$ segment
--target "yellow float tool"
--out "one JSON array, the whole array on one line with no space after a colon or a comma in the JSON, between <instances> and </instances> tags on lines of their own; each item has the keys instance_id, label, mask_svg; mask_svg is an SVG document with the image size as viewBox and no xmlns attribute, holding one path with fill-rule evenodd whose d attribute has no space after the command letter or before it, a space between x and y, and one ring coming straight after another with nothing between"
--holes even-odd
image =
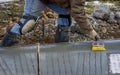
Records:
<instances>
[{"instance_id":1,"label":"yellow float tool","mask_svg":"<svg viewBox=\"0 0 120 75\"><path fill-rule=\"evenodd\" d=\"M92 51L105 51L106 49L104 45L103 41L99 41L101 40L97 41L96 41L92 43Z\"/></svg>"}]
</instances>

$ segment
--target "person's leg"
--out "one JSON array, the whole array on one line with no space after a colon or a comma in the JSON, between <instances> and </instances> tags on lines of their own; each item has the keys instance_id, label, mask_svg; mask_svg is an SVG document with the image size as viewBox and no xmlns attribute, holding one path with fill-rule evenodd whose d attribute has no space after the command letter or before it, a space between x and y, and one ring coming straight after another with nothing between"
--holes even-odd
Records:
<instances>
[{"instance_id":1,"label":"person's leg","mask_svg":"<svg viewBox=\"0 0 120 75\"><path fill-rule=\"evenodd\" d=\"M23 15L24 16L20 19L21 20L17 22L19 23L17 23L12 27L11 32L19 34L25 34L20 32L22 32L21 29L24 28L22 27L26 25L26 22L31 21L31 19L35 21L40 14L42 10L47 6L45 5L44 4L39 1L41 0L25 0L24 10ZM31 25L31 24L30 23L30 25Z\"/></svg>"},{"instance_id":2,"label":"person's leg","mask_svg":"<svg viewBox=\"0 0 120 75\"><path fill-rule=\"evenodd\" d=\"M56 43L63 42L68 42L69 40L69 36L70 38L69 34L71 22L71 18L70 15L63 15L59 14L58 18L58 22L57 20L58 24L55 37L55 41Z\"/></svg>"},{"instance_id":3,"label":"person's leg","mask_svg":"<svg viewBox=\"0 0 120 75\"><path fill-rule=\"evenodd\" d=\"M57 13L58 13L59 17L58 15L57 24L58 24L55 37L55 41L56 43L63 42L68 42L69 40L69 33L68 35L69 31L69 27L71 24L71 18L68 12L68 10L67 10L64 8L63 8L56 4L51 4L49 5L48 6L48 7Z\"/></svg>"},{"instance_id":4,"label":"person's leg","mask_svg":"<svg viewBox=\"0 0 120 75\"><path fill-rule=\"evenodd\" d=\"M16 40L15 39L22 34L24 34L31 29L34 25L37 18L40 14L40 12L47 6L45 5L44 4L39 1L41 0L25 0L25 2L23 16L11 29L10 28L8 32L7 30L7 32L4 36L0 45L1 46L10 46L15 44L16 42Z\"/></svg>"}]
</instances>

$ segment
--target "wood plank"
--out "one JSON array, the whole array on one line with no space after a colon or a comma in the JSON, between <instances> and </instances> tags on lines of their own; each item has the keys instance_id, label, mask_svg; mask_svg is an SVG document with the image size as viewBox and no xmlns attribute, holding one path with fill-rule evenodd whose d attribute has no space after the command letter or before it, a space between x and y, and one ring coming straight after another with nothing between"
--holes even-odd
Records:
<instances>
[{"instance_id":1,"label":"wood plank","mask_svg":"<svg viewBox=\"0 0 120 75\"><path fill-rule=\"evenodd\" d=\"M90 55L90 75L95 75L96 73L96 72L95 65L96 67L95 62L96 62L95 59L96 61L95 56L95 52L91 52Z\"/></svg>"},{"instance_id":2,"label":"wood plank","mask_svg":"<svg viewBox=\"0 0 120 75\"><path fill-rule=\"evenodd\" d=\"M89 69L90 71L89 67L90 63L89 64L90 59L89 61L90 56L89 58L90 54L89 52L85 52L84 57L85 55L84 62L84 66L83 71L83 75L89 75Z\"/></svg>"},{"instance_id":3,"label":"wood plank","mask_svg":"<svg viewBox=\"0 0 120 75\"><path fill-rule=\"evenodd\" d=\"M83 53L79 53L78 62L77 67L78 65L77 70L77 74L75 75L83 75L83 71L84 59L84 53L82 52Z\"/></svg>"},{"instance_id":4,"label":"wood plank","mask_svg":"<svg viewBox=\"0 0 120 75\"><path fill-rule=\"evenodd\" d=\"M100 61L101 57L100 52L96 52L95 54L97 55L95 56L96 62L96 75L101 75L101 59Z\"/></svg>"},{"instance_id":5,"label":"wood plank","mask_svg":"<svg viewBox=\"0 0 120 75\"><path fill-rule=\"evenodd\" d=\"M65 66L63 58L64 53L63 55L62 51L61 53L58 53L58 58L59 56L58 61L59 69L60 73L59 71L60 75L65 75Z\"/></svg>"}]
</instances>

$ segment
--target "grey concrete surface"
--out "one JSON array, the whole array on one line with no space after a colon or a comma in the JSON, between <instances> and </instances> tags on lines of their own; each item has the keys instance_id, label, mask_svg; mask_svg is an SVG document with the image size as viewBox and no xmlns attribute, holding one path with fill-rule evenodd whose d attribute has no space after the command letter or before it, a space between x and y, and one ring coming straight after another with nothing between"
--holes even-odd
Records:
<instances>
[{"instance_id":1,"label":"grey concrete surface","mask_svg":"<svg viewBox=\"0 0 120 75\"><path fill-rule=\"evenodd\" d=\"M104 51L99 51L95 52L91 51L91 41L85 42L66 43L55 44L41 45L40 48L41 52L40 55L40 59L41 75L120 75L120 74L111 74L109 71L109 60L108 58L109 54L114 53L115 55L115 53L119 54L120 52L120 40L106 40L108 41L104 41L106 49L108 50ZM37 61L36 52L37 48L38 47L35 45L30 46L14 47L0 48L0 75L37 75Z\"/></svg>"}]
</instances>

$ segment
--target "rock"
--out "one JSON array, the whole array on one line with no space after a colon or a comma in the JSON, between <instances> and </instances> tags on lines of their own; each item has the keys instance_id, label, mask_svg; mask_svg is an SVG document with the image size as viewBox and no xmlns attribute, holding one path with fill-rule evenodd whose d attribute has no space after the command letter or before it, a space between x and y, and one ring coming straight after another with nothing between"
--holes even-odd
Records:
<instances>
[{"instance_id":1,"label":"rock","mask_svg":"<svg viewBox=\"0 0 120 75\"><path fill-rule=\"evenodd\" d=\"M109 20L110 15L108 13L104 14L104 15L102 19L105 21Z\"/></svg>"},{"instance_id":2,"label":"rock","mask_svg":"<svg viewBox=\"0 0 120 75\"><path fill-rule=\"evenodd\" d=\"M71 26L75 26L77 24L74 18L72 18L72 22Z\"/></svg>"},{"instance_id":3,"label":"rock","mask_svg":"<svg viewBox=\"0 0 120 75\"><path fill-rule=\"evenodd\" d=\"M52 12L47 12L46 15L48 18L56 18L56 14Z\"/></svg>"},{"instance_id":4,"label":"rock","mask_svg":"<svg viewBox=\"0 0 120 75\"><path fill-rule=\"evenodd\" d=\"M21 4L15 3L13 3L15 7L21 7Z\"/></svg>"},{"instance_id":5,"label":"rock","mask_svg":"<svg viewBox=\"0 0 120 75\"><path fill-rule=\"evenodd\" d=\"M103 21L98 24L101 24L99 25L103 27L107 26L107 25L106 21Z\"/></svg>"},{"instance_id":6,"label":"rock","mask_svg":"<svg viewBox=\"0 0 120 75\"><path fill-rule=\"evenodd\" d=\"M93 11L92 15L97 18L104 19L105 14L109 14L110 12L110 10L109 6L104 4L99 4L101 5L96 6Z\"/></svg>"},{"instance_id":7,"label":"rock","mask_svg":"<svg viewBox=\"0 0 120 75\"><path fill-rule=\"evenodd\" d=\"M88 18L92 24L94 28L97 28L99 24L95 18L91 16L88 16Z\"/></svg>"},{"instance_id":8,"label":"rock","mask_svg":"<svg viewBox=\"0 0 120 75\"><path fill-rule=\"evenodd\" d=\"M117 31L120 35L120 30L118 30Z\"/></svg>"},{"instance_id":9,"label":"rock","mask_svg":"<svg viewBox=\"0 0 120 75\"><path fill-rule=\"evenodd\" d=\"M0 5L1 8L6 8L6 4L3 3L1 4Z\"/></svg>"},{"instance_id":10,"label":"rock","mask_svg":"<svg viewBox=\"0 0 120 75\"><path fill-rule=\"evenodd\" d=\"M113 24L111 23L116 23L116 20L107 20L108 23Z\"/></svg>"},{"instance_id":11,"label":"rock","mask_svg":"<svg viewBox=\"0 0 120 75\"><path fill-rule=\"evenodd\" d=\"M0 37L4 35L6 32L6 27L2 28L0 30Z\"/></svg>"},{"instance_id":12,"label":"rock","mask_svg":"<svg viewBox=\"0 0 120 75\"><path fill-rule=\"evenodd\" d=\"M117 19L117 23L120 27L120 19Z\"/></svg>"},{"instance_id":13,"label":"rock","mask_svg":"<svg viewBox=\"0 0 120 75\"><path fill-rule=\"evenodd\" d=\"M115 14L112 12L110 12L110 16L109 19L111 20L115 20Z\"/></svg>"},{"instance_id":14,"label":"rock","mask_svg":"<svg viewBox=\"0 0 120 75\"><path fill-rule=\"evenodd\" d=\"M120 19L120 12L116 12L115 17L116 19Z\"/></svg>"},{"instance_id":15,"label":"rock","mask_svg":"<svg viewBox=\"0 0 120 75\"><path fill-rule=\"evenodd\" d=\"M108 32L107 31L106 27L102 27L102 32L104 33Z\"/></svg>"}]
</instances>

